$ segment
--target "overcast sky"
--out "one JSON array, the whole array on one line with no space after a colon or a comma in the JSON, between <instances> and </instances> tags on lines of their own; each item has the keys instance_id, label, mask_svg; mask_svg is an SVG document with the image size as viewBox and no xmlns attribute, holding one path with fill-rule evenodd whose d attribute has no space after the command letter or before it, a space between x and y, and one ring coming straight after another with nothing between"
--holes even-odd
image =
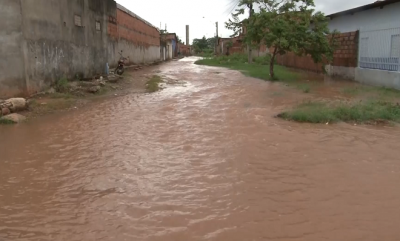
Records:
<instances>
[{"instance_id":1,"label":"overcast sky","mask_svg":"<svg viewBox=\"0 0 400 241\"><path fill-rule=\"evenodd\" d=\"M228 37L232 33L224 27L224 22L228 20L234 5L231 3L235 0L149 0L145 1L133 0L118 0L116 1L136 14L145 19L157 27L164 29L166 23L168 32L175 32L181 39L185 41L185 25L190 25L190 43L195 38L200 38L205 35L207 37L215 36L216 29L215 22L219 21L219 37ZM317 10L323 11L325 14L329 14L347 9L356 7L374 2L376 0L314 0Z\"/></svg>"}]
</instances>

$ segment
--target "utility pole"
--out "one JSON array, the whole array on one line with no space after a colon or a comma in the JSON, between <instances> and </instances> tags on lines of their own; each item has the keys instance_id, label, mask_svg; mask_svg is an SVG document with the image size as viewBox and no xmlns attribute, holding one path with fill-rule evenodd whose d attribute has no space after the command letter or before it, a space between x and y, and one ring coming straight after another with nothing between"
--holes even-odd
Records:
<instances>
[{"instance_id":1,"label":"utility pole","mask_svg":"<svg viewBox=\"0 0 400 241\"><path fill-rule=\"evenodd\" d=\"M218 53L218 40L219 39L218 35L219 37L218 32L218 22L216 22L216 32L215 47L215 55L219 54Z\"/></svg>"}]
</instances>

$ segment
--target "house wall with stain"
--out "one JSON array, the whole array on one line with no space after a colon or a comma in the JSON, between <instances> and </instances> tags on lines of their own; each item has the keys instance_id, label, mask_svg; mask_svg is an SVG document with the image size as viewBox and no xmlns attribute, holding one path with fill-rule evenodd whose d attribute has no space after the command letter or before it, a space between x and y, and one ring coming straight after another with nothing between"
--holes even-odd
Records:
<instances>
[{"instance_id":1,"label":"house wall with stain","mask_svg":"<svg viewBox=\"0 0 400 241\"><path fill-rule=\"evenodd\" d=\"M0 12L0 99L18 95L26 96L47 88L63 77L70 79L91 77L97 74L105 74L106 64L115 65L119 59L120 51L126 57L130 57L131 63L146 63L160 60L160 41L158 29L152 26L144 20L134 16L127 10L120 6L113 0L2 0Z\"/></svg>"}]
</instances>

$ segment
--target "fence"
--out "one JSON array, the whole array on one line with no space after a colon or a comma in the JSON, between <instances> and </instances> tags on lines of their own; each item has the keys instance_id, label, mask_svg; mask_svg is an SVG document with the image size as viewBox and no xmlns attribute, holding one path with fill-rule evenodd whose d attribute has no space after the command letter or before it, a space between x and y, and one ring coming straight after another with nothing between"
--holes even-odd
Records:
<instances>
[{"instance_id":1,"label":"fence","mask_svg":"<svg viewBox=\"0 0 400 241\"><path fill-rule=\"evenodd\" d=\"M389 29L374 30L370 30L366 31L360 30L359 41L359 68L375 69L391 71L400 71L400 28L387 28Z\"/></svg>"}]
</instances>

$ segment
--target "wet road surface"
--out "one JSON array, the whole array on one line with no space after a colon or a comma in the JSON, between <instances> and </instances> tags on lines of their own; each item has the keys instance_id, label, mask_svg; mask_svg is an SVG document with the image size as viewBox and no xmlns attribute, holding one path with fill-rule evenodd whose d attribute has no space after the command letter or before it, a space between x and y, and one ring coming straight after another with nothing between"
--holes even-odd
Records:
<instances>
[{"instance_id":1,"label":"wet road surface","mask_svg":"<svg viewBox=\"0 0 400 241\"><path fill-rule=\"evenodd\" d=\"M185 61L172 62L159 66L159 74L171 80L185 81L184 85L171 85L161 92L147 95L127 95L103 100L78 110L44 117L22 125L0 127L0 240L34 241L39 240L107 240L182 241L194 240L227 241L256 241L260 240L283 241L393 241L400 240L400 133L398 127L373 127L344 124L326 125L298 124L274 118L281 110L301 100L301 94L289 91L282 85L245 77L238 72L224 69L193 65L192 58Z\"/></svg>"}]
</instances>

